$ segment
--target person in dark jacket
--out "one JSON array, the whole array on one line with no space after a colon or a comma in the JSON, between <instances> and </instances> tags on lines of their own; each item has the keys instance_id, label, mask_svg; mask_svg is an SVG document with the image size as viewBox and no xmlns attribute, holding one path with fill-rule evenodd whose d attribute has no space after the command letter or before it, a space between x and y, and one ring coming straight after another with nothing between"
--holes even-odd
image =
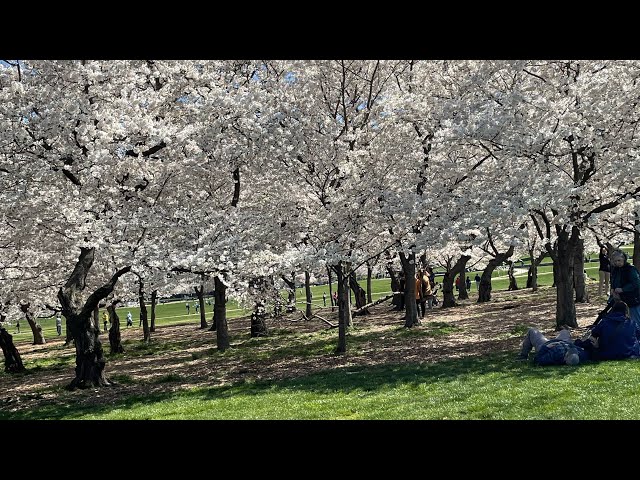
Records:
<instances>
[{"instance_id":1,"label":"person in dark jacket","mask_svg":"<svg viewBox=\"0 0 640 480\"><path fill-rule=\"evenodd\" d=\"M592 330L591 335L597 339L597 347L593 351L593 358L600 360L611 360L622 359L640 356L640 328L629 316L629 309L625 302L620 301L616 301L611 310Z\"/></svg>"},{"instance_id":2,"label":"person in dark jacket","mask_svg":"<svg viewBox=\"0 0 640 480\"><path fill-rule=\"evenodd\" d=\"M636 268L628 263L626 254L620 250L615 250L611 255L611 292L608 303L613 305L615 301L623 301L629 307L630 317L640 328L640 276Z\"/></svg>"},{"instance_id":3,"label":"person in dark jacket","mask_svg":"<svg viewBox=\"0 0 640 480\"><path fill-rule=\"evenodd\" d=\"M573 342L569 331L565 329L559 332L556 338L549 340L538 330L534 328L529 328L527 334L523 340L520 353L516 359L526 361L532 348L535 348L536 353L534 359L534 363L541 365L576 365L589 359L589 355L582 347L576 346Z\"/></svg>"},{"instance_id":4,"label":"person in dark jacket","mask_svg":"<svg viewBox=\"0 0 640 480\"><path fill-rule=\"evenodd\" d=\"M610 262L608 256L607 248L603 245L600 250L599 259L599 278L598 295L600 295L607 292L609 288L610 276Z\"/></svg>"}]
</instances>

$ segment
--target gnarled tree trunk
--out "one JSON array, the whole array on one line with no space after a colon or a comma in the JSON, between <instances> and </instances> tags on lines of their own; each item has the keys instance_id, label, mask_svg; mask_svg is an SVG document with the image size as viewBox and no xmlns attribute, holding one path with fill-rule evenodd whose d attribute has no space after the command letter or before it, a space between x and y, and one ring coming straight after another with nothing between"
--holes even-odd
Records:
<instances>
[{"instance_id":1,"label":"gnarled tree trunk","mask_svg":"<svg viewBox=\"0 0 640 480\"><path fill-rule=\"evenodd\" d=\"M26 370L23 364L19 353L12 340L12 336L4 327L0 327L0 347L2 350L5 360L5 372L12 373L18 373Z\"/></svg>"},{"instance_id":2,"label":"gnarled tree trunk","mask_svg":"<svg viewBox=\"0 0 640 480\"><path fill-rule=\"evenodd\" d=\"M453 290L454 288L454 278L461 272L468 261L471 257L467 255L461 255L454 266L450 270L446 270L443 279L442 283L443 297L442 308L448 308L456 306Z\"/></svg>"},{"instance_id":3,"label":"gnarled tree trunk","mask_svg":"<svg viewBox=\"0 0 640 480\"><path fill-rule=\"evenodd\" d=\"M120 323L119 317L116 312L115 303L112 303L106 307L108 312L111 320L111 325L108 336L110 345L110 354L122 353L125 351L121 342Z\"/></svg>"},{"instance_id":4,"label":"gnarled tree trunk","mask_svg":"<svg viewBox=\"0 0 640 480\"><path fill-rule=\"evenodd\" d=\"M206 320L205 304L204 299L204 284L201 284L199 290L197 286L194 289L199 303L200 317L201 323L200 328L203 329L208 327L208 324Z\"/></svg>"},{"instance_id":5,"label":"gnarled tree trunk","mask_svg":"<svg viewBox=\"0 0 640 480\"><path fill-rule=\"evenodd\" d=\"M357 280L355 272L351 272L349 276L349 285L354 294L355 298L355 303L356 309L360 309L367 304L366 297L366 293L359 284ZM356 315L368 315L370 314L369 310L365 308Z\"/></svg>"},{"instance_id":6,"label":"gnarled tree trunk","mask_svg":"<svg viewBox=\"0 0 640 480\"><path fill-rule=\"evenodd\" d=\"M31 328L33 335L33 344L46 344L42 330L42 327L38 324L35 321L34 315L32 311L30 311L30 302L25 304L21 304L20 307L22 311L25 315L26 320Z\"/></svg>"},{"instance_id":7,"label":"gnarled tree trunk","mask_svg":"<svg viewBox=\"0 0 640 480\"><path fill-rule=\"evenodd\" d=\"M119 277L131 270L130 266L118 270L107 283L93 292L83 304L81 300L81 295L86 286L86 279L94 261L95 249L82 247L80 255L73 272L68 280L58 293L58 298L62 307L62 312L67 320L67 326L75 343L76 353L76 360L75 377L67 387L69 389L105 386L110 384L104 373L105 360L104 359L102 345L99 339L99 328L95 329L91 314L100 301L105 298L112 292Z\"/></svg>"},{"instance_id":8,"label":"gnarled tree trunk","mask_svg":"<svg viewBox=\"0 0 640 480\"><path fill-rule=\"evenodd\" d=\"M491 283L492 274L496 267L500 265L513 254L514 246L512 245L506 252L497 254L494 258L489 261L482 274L480 284L478 303L486 302L490 301L491 297L492 284Z\"/></svg>"},{"instance_id":9,"label":"gnarled tree trunk","mask_svg":"<svg viewBox=\"0 0 640 480\"><path fill-rule=\"evenodd\" d=\"M517 279L515 278L513 261L508 261L508 275L509 281L508 290L511 291L518 290Z\"/></svg>"}]
</instances>

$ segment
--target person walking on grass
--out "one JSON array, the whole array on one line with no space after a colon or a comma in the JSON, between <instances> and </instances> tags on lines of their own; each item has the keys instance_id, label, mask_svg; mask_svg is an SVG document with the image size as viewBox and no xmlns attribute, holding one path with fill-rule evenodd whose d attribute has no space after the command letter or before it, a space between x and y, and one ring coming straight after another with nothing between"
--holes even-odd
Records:
<instances>
[{"instance_id":1,"label":"person walking on grass","mask_svg":"<svg viewBox=\"0 0 640 480\"><path fill-rule=\"evenodd\" d=\"M60 336L62 332L62 323L60 314L59 313L56 317L56 325L57 335Z\"/></svg>"},{"instance_id":2,"label":"person walking on grass","mask_svg":"<svg viewBox=\"0 0 640 480\"><path fill-rule=\"evenodd\" d=\"M104 331L106 332L108 329L109 316L107 311L104 311L103 313L103 317Z\"/></svg>"},{"instance_id":3,"label":"person walking on grass","mask_svg":"<svg viewBox=\"0 0 640 480\"><path fill-rule=\"evenodd\" d=\"M132 319L132 315L130 311L127 314L126 320L126 324L127 328L133 325Z\"/></svg>"},{"instance_id":4,"label":"person walking on grass","mask_svg":"<svg viewBox=\"0 0 640 480\"><path fill-rule=\"evenodd\" d=\"M326 307L326 301L327 295L326 297L326 292L323 292L323 306Z\"/></svg>"}]
</instances>

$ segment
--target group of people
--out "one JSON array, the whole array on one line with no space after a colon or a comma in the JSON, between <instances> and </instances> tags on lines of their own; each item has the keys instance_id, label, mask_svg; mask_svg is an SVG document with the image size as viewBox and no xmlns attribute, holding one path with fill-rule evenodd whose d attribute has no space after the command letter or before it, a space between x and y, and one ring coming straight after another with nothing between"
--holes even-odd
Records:
<instances>
[{"instance_id":1,"label":"group of people","mask_svg":"<svg viewBox=\"0 0 640 480\"><path fill-rule=\"evenodd\" d=\"M109 327L111 323L110 317L107 311L103 311L103 320L104 332L107 332ZM132 312L131 314L130 310L127 314L126 319L126 324L127 328L133 326ZM142 324L142 320L140 320L140 327Z\"/></svg>"},{"instance_id":2,"label":"group of people","mask_svg":"<svg viewBox=\"0 0 640 480\"><path fill-rule=\"evenodd\" d=\"M610 294L607 303L609 311L591 327L588 338L572 340L569 330L563 329L556 338L550 340L534 327L529 329L522 343L517 360L527 360L531 350L535 349L534 363L541 365L576 365L587 360L614 360L630 358L640 358L640 275L635 267L628 263L627 255L622 250L615 250L604 264L602 256L606 256L606 249L600 253L600 281L611 282ZM602 270L603 266L611 271Z\"/></svg>"},{"instance_id":3,"label":"group of people","mask_svg":"<svg viewBox=\"0 0 640 480\"><path fill-rule=\"evenodd\" d=\"M466 287L467 291L470 291L471 287L471 281L470 277L467 276L466 279L465 284L466 282ZM460 276L457 276L455 280L455 288L458 292L460 288ZM477 284L479 281L480 280L477 280ZM478 277L477 273L476 276L477 277Z\"/></svg>"}]
</instances>

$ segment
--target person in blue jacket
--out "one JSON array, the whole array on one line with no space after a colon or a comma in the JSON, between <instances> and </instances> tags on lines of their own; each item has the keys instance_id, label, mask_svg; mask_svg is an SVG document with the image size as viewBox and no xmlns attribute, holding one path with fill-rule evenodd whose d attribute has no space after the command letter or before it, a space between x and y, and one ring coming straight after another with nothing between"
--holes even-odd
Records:
<instances>
[{"instance_id":1,"label":"person in blue jacket","mask_svg":"<svg viewBox=\"0 0 640 480\"><path fill-rule=\"evenodd\" d=\"M622 250L615 250L611 255L611 293L607 303L612 304L616 301L622 301L629 307L630 317L640 328L640 276L637 269L632 265L627 262L627 256Z\"/></svg>"},{"instance_id":2,"label":"person in blue jacket","mask_svg":"<svg viewBox=\"0 0 640 480\"><path fill-rule=\"evenodd\" d=\"M593 358L600 360L611 360L640 357L640 328L629 316L629 309L625 302L617 301L614 304L610 312L592 329L591 336L597 339L596 347L592 351Z\"/></svg>"},{"instance_id":3,"label":"person in blue jacket","mask_svg":"<svg viewBox=\"0 0 640 480\"><path fill-rule=\"evenodd\" d=\"M528 360L529 354L534 347L536 352L534 359L534 363L541 365L576 365L582 362L589 360L589 356L585 349L574 344L569 331L565 329L559 332L557 337L550 340L546 337L538 330L534 328L529 328L528 332L523 340L520 353L516 359L524 361Z\"/></svg>"}]
</instances>

